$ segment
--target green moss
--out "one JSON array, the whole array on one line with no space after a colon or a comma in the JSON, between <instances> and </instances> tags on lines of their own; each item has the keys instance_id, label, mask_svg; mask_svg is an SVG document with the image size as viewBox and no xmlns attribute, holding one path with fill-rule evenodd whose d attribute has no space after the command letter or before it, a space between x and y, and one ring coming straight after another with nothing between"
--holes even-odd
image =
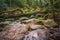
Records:
<instances>
[{"instance_id":1,"label":"green moss","mask_svg":"<svg viewBox=\"0 0 60 40\"><path fill-rule=\"evenodd\" d=\"M51 26L49 27L54 27L58 25L57 23L50 19L48 19L44 21L44 24Z\"/></svg>"}]
</instances>

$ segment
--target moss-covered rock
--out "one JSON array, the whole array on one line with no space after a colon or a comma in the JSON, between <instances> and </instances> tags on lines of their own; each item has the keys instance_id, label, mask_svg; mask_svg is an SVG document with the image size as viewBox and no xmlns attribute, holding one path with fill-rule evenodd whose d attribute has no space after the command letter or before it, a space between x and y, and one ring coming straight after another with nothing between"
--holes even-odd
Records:
<instances>
[{"instance_id":1,"label":"moss-covered rock","mask_svg":"<svg viewBox=\"0 0 60 40\"><path fill-rule=\"evenodd\" d=\"M51 26L49 27L54 27L58 25L56 22L55 23L53 19L48 19L44 21L44 24Z\"/></svg>"},{"instance_id":2,"label":"moss-covered rock","mask_svg":"<svg viewBox=\"0 0 60 40\"><path fill-rule=\"evenodd\" d=\"M40 29L45 27L42 25L30 25L30 27L32 30L36 29Z\"/></svg>"}]
</instances>

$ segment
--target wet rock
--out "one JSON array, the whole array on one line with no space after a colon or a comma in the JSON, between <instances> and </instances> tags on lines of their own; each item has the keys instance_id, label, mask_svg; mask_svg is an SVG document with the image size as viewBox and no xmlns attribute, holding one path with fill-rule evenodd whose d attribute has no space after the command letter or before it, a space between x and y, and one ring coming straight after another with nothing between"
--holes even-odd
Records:
<instances>
[{"instance_id":1,"label":"wet rock","mask_svg":"<svg viewBox=\"0 0 60 40\"><path fill-rule=\"evenodd\" d=\"M9 25L9 27L2 33L6 33L2 35L2 40L19 40L24 37L25 32L29 31L28 30L28 26L26 24L22 24L15 22Z\"/></svg>"},{"instance_id":2,"label":"wet rock","mask_svg":"<svg viewBox=\"0 0 60 40\"><path fill-rule=\"evenodd\" d=\"M23 33L27 31L28 30L28 26L25 24L15 23L11 25L10 26L8 30L11 31L15 31L19 33Z\"/></svg>"},{"instance_id":3,"label":"wet rock","mask_svg":"<svg viewBox=\"0 0 60 40\"><path fill-rule=\"evenodd\" d=\"M25 35L25 36L24 40L48 40L49 36L49 32L47 30L39 29L37 30L35 30L28 33L30 34Z\"/></svg>"},{"instance_id":4,"label":"wet rock","mask_svg":"<svg viewBox=\"0 0 60 40\"><path fill-rule=\"evenodd\" d=\"M14 33L16 34L12 33L6 34L6 32L4 32L0 35L0 39L3 40L19 40L23 39L24 35L25 34L20 34Z\"/></svg>"},{"instance_id":5,"label":"wet rock","mask_svg":"<svg viewBox=\"0 0 60 40\"><path fill-rule=\"evenodd\" d=\"M48 39L49 35L49 30L41 29L42 28L45 26L37 24L34 22L30 22L26 24L22 24L19 22L12 22L9 26L5 31L1 33L0 38L2 40L44 40ZM35 30L28 30L30 26L31 29L37 29ZM27 33L27 34L26 35L26 33ZM23 38L24 37L26 38Z\"/></svg>"}]
</instances>

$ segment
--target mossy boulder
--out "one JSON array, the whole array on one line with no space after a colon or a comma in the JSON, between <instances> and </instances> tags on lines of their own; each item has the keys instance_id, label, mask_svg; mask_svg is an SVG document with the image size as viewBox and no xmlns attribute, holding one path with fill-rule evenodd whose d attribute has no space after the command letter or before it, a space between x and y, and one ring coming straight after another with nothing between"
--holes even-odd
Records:
<instances>
[{"instance_id":1,"label":"mossy boulder","mask_svg":"<svg viewBox=\"0 0 60 40\"><path fill-rule=\"evenodd\" d=\"M55 23L53 19L48 19L44 21L44 24L51 26L49 27L54 27L58 25L56 22Z\"/></svg>"}]
</instances>

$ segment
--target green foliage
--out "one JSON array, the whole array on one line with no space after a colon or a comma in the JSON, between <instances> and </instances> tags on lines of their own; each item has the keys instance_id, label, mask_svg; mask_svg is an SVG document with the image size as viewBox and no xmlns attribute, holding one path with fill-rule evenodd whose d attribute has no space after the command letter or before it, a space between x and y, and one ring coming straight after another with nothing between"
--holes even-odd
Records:
<instances>
[{"instance_id":1,"label":"green foliage","mask_svg":"<svg viewBox=\"0 0 60 40\"><path fill-rule=\"evenodd\" d=\"M60 0L5 0L5 1L0 0L0 8L2 9L0 11L2 11L8 9L10 6L11 8L18 7L21 8L21 11L20 10L21 14L17 13L15 13L20 15L30 15L30 14L38 13L38 12L49 12L50 11L50 12L55 12L60 10L60 5L59 4L60 4ZM3 13L3 14L1 18L7 18L9 16L9 12L8 15ZM10 14L13 15L13 13ZM22 12L21 11L22 11Z\"/></svg>"},{"instance_id":2,"label":"green foliage","mask_svg":"<svg viewBox=\"0 0 60 40\"><path fill-rule=\"evenodd\" d=\"M1 0L0 1L0 11L2 11L8 9L8 7L6 3L5 3Z\"/></svg>"},{"instance_id":3,"label":"green foliage","mask_svg":"<svg viewBox=\"0 0 60 40\"><path fill-rule=\"evenodd\" d=\"M4 8L2 9L7 9L9 7L7 6L12 7L27 7L25 8L34 7L38 7L36 6L41 7L45 10L48 6L48 8L56 10L58 8L59 10L60 5L59 7L60 1L60 0L6 0L4 1L0 0L0 7Z\"/></svg>"}]
</instances>

